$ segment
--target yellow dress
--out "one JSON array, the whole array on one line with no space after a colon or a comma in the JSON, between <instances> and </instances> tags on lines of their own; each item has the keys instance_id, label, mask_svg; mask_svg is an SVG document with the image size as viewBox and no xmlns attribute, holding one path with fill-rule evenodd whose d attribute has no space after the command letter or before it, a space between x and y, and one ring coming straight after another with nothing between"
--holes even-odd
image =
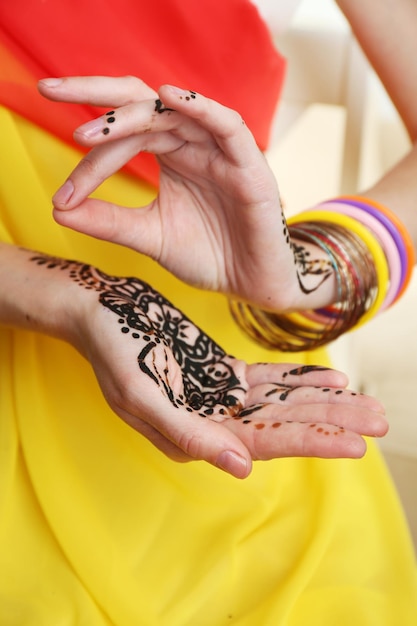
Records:
<instances>
[{"instance_id":1,"label":"yellow dress","mask_svg":"<svg viewBox=\"0 0 417 626\"><path fill-rule=\"evenodd\" d=\"M71 347L55 339L20 330L0 329L0 626L323 626L415 626L417 622L416 570L411 540L391 480L373 442L363 460L283 459L256 464L252 476L241 482L202 462L179 464L172 462L112 413L102 396L90 367ZM79 159L79 153L1 107L0 239L63 257L87 261L109 273L138 276L146 280L175 303L229 352L250 361L274 359L321 363L327 358L322 351L296 357L266 352L245 338L231 321L224 298L184 286L151 261L131 251L66 230L52 221L50 197ZM155 192L121 173L106 183L101 194L128 204L146 203Z\"/></svg>"}]
</instances>

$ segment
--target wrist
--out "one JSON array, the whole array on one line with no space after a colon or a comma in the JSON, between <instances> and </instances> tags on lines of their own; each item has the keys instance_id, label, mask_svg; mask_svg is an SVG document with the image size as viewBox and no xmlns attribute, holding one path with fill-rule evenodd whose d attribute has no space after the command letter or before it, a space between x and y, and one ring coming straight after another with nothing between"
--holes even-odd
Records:
<instances>
[{"instance_id":1,"label":"wrist","mask_svg":"<svg viewBox=\"0 0 417 626\"><path fill-rule=\"evenodd\" d=\"M0 243L0 321L2 325L30 330L52 336L70 343L79 350L82 331L82 325L91 296L88 291L79 289L78 285L71 279L69 271L65 271L65 265L60 264L60 270L48 271L57 266L53 258L28 250Z\"/></svg>"}]
</instances>

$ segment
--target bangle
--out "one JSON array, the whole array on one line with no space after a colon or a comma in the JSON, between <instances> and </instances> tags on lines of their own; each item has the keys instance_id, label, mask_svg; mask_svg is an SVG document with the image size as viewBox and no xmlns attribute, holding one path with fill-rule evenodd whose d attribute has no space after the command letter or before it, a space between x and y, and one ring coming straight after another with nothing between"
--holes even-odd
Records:
<instances>
[{"instance_id":1,"label":"bangle","mask_svg":"<svg viewBox=\"0 0 417 626\"><path fill-rule=\"evenodd\" d=\"M398 292L394 300L395 303L404 292L410 282L415 261L415 251L411 237L404 225L397 215L391 211L384 205L369 198L361 196L343 196L334 200L338 202L342 202L356 206L371 214L382 222L395 240L401 256L403 264L403 279Z\"/></svg>"},{"instance_id":2,"label":"bangle","mask_svg":"<svg viewBox=\"0 0 417 626\"><path fill-rule=\"evenodd\" d=\"M288 228L291 238L315 244L327 253L337 284L337 300L334 304L317 309L280 314L259 309L247 303L229 301L231 313L237 323L249 336L268 348L291 352L319 347L332 341L342 334L362 324L397 300L410 280L415 257L411 239L403 224L385 207L360 196L345 196L327 201L310 210L288 219Z\"/></svg>"},{"instance_id":3,"label":"bangle","mask_svg":"<svg viewBox=\"0 0 417 626\"><path fill-rule=\"evenodd\" d=\"M315 221L335 223L347 229L356 234L366 245L373 260L373 263L376 269L378 279L377 290L374 300L371 305L361 317L360 322L356 325L361 325L367 321L378 312L384 302L388 287L389 275L389 270L385 256L380 244L376 238L371 234L367 228L351 217L339 213L317 210L309 210L300 214L295 218L289 218L288 224L293 223L295 219L306 217L310 220Z\"/></svg>"},{"instance_id":4,"label":"bangle","mask_svg":"<svg viewBox=\"0 0 417 626\"><path fill-rule=\"evenodd\" d=\"M286 314L279 314L259 309L246 303L230 300L229 305L232 316L241 329L250 337L267 348L290 352L314 348L325 345L356 325L365 313L374 303L377 290L378 279L372 257L366 245L356 233L336 223L311 222L307 221L289 225L291 237L318 245L328 255L335 274L337 285L337 304L319 311L306 311Z\"/></svg>"},{"instance_id":5,"label":"bangle","mask_svg":"<svg viewBox=\"0 0 417 626\"><path fill-rule=\"evenodd\" d=\"M319 209L327 211L336 211L347 215L356 219L366 226L379 240L385 255L389 269L389 286L383 303L380 310L384 310L392 304L402 284L403 276L401 257L395 242L390 233L380 221L371 213L362 210L358 207L352 204L333 202L326 202L318 206Z\"/></svg>"}]
</instances>

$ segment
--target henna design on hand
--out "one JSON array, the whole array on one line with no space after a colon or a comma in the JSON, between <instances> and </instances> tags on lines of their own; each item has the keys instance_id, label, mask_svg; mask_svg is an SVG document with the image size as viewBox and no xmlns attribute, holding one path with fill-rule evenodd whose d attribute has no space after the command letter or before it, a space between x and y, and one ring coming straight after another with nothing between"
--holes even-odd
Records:
<instances>
[{"instance_id":1,"label":"henna design on hand","mask_svg":"<svg viewBox=\"0 0 417 626\"><path fill-rule=\"evenodd\" d=\"M333 268L330 259L310 259L310 252L303 246L292 243L292 247L297 268L297 277L299 285L302 291L307 294L315 291L333 274ZM312 288L308 289L303 282L302 278L310 275L313 275L322 277L320 281Z\"/></svg>"},{"instance_id":2,"label":"henna design on hand","mask_svg":"<svg viewBox=\"0 0 417 626\"><path fill-rule=\"evenodd\" d=\"M115 112L113 109L112 111L110 111L105 114L107 123L114 123L116 119L114 116ZM105 135L109 134L110 130L110 128L106 127L101 132Z\"/></svg>"},{"instance_id":3,"label":"henna design on hand","mask_svg":"<svg viewBox=\"0 0 417 626\"><path fill-rule=\"evenodd\" d=\"M265 422L254 421L253 417L264 408L266 403L261 402L244 408L233 418L236 420L241 420L241 423L246 425L251 424L255 429L260 430L266 426ZM288 399L289 395L299 389L303 389L303 385L292 385L281 382L270 383L271 389L265 393L265 399L280 393L279 400L284 404ZM291 369L282 373L283 380L289 376L302 376L311 372L330 371L329 367L314 365L302 365ZM336 435L342 434L346 431L344 427L340 427L332 426L332 430L328 430L314 423L309 425L309 428L315 428L318 433L327 436L331 434ZM316 389L320 389L322 393L332 392L336 395L347 394L353 396L359 395L357 393L349 390L337 388L321 387L317 386ZM270 428L276 429L280 427L284 424L304 425L309 423L301 420L297 421L289 420L283 421L279 421L268 424ZM267 363L262 364L267 366Z\"/></svg>"},{"instance_id":4,"label":"henna design on hand","mask_svg":"<svg viewBox=\"0 0 417 626\"><path fill-rule=\"evenodd\" d=\"M196 92L189 90L189 93L190 95L185 96L184 99L188 101L192 99L196 99ZM183 99L183 97L184 96L180 96L180 99Z\"/></svg>"},{"instance_id":5,"label":"henna design on hand","mask_svg":"<svg viewBox=\"0 0 417 626\"><path fill-rule=\"evenodd\" d=\"M328 259L313 259L309 258L311 253L304 246L295 243L291 241L288 227L283 210L281 212L283 231L283 235L293 254L296 268L296 274L299 286L302 292L308 294L315 291L332 275L333 271L332 262ZM310 275L322 276L321 280L311 288L307 288L302 278ZM282 207L281 199L280 203Z\"/></svg>"},{"instance_id":6,"label":"henna design on hand","mask_svg":"<svg viewBox=\"0 0 417 626\"><path fill-rule=\"evenodd\" d=\"M302 365L283 373L282 377L285 378L289 375L300 376L308 373L314 371L328 371L331 369L323 366L311 365Z\"/></svg>"},{"instance_id":7,"label":"henna design on hand","mask_svg":"<svg viewBox=\"0 0 417 626\"><path fill-rule=\"evenodd\" d=\"M161 114L168 111L169 112L176 111L173 109L165 106L160 99L156 99L155 102L155 112Z\"/></svg>"},{"instance_id":8,"label":"henna design on hand","mask_svg":"<svg viewBox=\"0 0 417 626\"><path fill-rule=\"evenodd\" d=\"M71 279L85 289L93 290L99 293L99 302L116 315L122 333L143 344L137 357L138 366L159 388L175 408L184 407L191 412L196 410L201 417L211 417L215 412L226 417L236 415L242 406L237 396L245 391L227 359L226 353L178 309L148 284L134 277L120 277L110 276L89 265L74 261L50 257L46 255L35 255L30 260L49 269L57 269L68 272ZM170 378L173 356L182 373L183 393L176 393L172 387Z\"/></svg>"}]
</instances>

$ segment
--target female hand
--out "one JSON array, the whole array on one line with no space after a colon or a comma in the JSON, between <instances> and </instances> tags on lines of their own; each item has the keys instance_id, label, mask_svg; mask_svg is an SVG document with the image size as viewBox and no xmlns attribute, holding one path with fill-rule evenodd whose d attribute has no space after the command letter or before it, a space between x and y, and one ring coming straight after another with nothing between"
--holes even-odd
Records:
<instances>
[{"instance_id":1,"label":"female hand","mask_svg":"<svg viewBox=\"0 0 417 626\"><path fill-rule=\"evenodd\" d=\"M223 350L159 293L137 278L109 276L88 265L34 254L30 261L60 276L61 283L65 275L84 290L83 305L77 297L77 330L70 340L91 363L106 399L113 411L167 455L177 461L204 460L242 479L250 473L252 461L291 456L362 457L367 447L361 435L382 436L388 429L381 404L373 398L346 390L347 379L343 373L324 368L283 364L248 364L225 354Z\"/></svg>"},{"instance_id":2,"label":"female hand","mask_svg":"<svg viewBox=\"0 0 417 626\"><path fill-rule=\"evenodd\" d=\"M53 100L91 104L112 109L109 113L78 128L73 135L79 144L92 148L70 175L65 185L54 196L54 217L61 224L94 236L125 245L152 257L183 281L196 286L229 294L270 309L285 310L303 296L298 283L294 258L289 242L275 178L251 133L238 113L200 95L165 85L156 93L136 78L74 77L64 79L57 85L47 80L39 82L40 93ZM158 196L146 207L132 209L88 197L90 193L140 151L153 152L160 163L160 184Z\"/></svg>"}]
</instances>

